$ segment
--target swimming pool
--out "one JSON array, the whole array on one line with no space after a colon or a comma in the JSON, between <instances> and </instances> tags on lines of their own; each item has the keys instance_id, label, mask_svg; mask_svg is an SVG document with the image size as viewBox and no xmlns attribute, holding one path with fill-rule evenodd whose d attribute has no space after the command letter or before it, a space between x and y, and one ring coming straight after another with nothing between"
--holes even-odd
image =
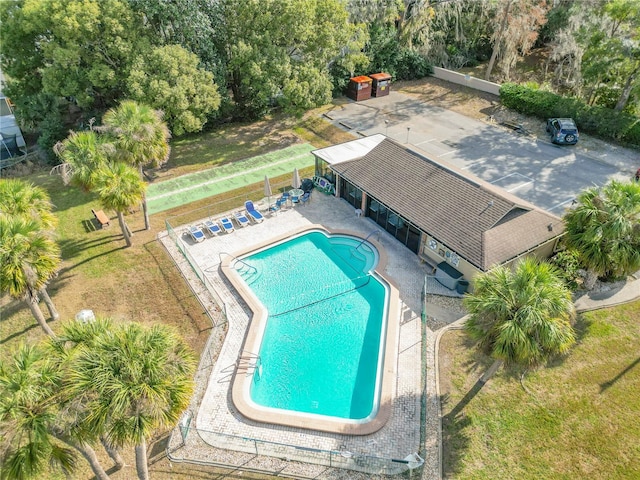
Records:
<instances>
[{"instance_id":1,"label":"swimming pool","mask_svg":"<svg viewBox=\"0 0 640 480\"><path fill-rule=\"evenodd\" d=\"M364 434L380 429L388 416L390 382L394 373L395 327L390 338L388 315L391 307L397 309L397 291L373 270L380 260L379 252L371 243L353 235L332 235L316 228L223 262L223 271L241 293L254 312L234 381L232 395L234 403L243 415L255 420L343 433Z\"/></svg>"}]
</instances>

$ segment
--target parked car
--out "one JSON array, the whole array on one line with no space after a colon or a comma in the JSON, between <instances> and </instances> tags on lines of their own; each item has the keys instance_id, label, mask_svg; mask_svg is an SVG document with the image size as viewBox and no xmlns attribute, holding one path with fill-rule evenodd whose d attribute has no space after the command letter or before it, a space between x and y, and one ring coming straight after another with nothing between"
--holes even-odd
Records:
<instances>
[{"instance_id":1,"label":"parked car","mask_svg":"<svg viewBox=\"0 0 640 480\"><path fill-rule=\"evenodd\" d=\"M573 119L569 118L551 118L547 120L546 130L551 136L551 142L557 144L562 144L575 145L578 141L580 135Z\"/></svg>"}]
</instances>

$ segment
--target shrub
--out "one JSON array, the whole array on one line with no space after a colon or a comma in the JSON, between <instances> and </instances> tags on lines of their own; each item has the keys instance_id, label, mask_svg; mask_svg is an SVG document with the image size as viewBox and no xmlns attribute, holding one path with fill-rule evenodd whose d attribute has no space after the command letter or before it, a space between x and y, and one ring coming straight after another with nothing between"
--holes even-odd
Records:
<instances>
[{"instance_id":1,"label":"shrub","mask_svg":"<svg viewBox=\"0 0 640 480\"><path fill-rule=\"evenodd\" d=\"M613 140L632 145L640 145L640 119L625 112L620 112L601 106L589 106L578 98L561 96L553 93L528 86L506 83L500 89L500 97L503 105L524 114L538 117L544 119L551 117L573 117L579 129L605 139Z\"/></svg>"},{"instance_id":2,"label":"shrub","mask_svg":"<svg viewBox=\"0 0 640 480\"><path fill-rule=\"evenodd\" d=\"M433 69L424 56L413 50L403 49L400 52L396 60L396 76L397 80L411 80L423 78L433 73Z\"/></svg>"},{"instance_id":3,"label":"shrub","mask_svg":"<svg viewBox=\"0 0 640 480\"><path fill-rule=\"evenodd\" d=\"M68 132L63 120L63 116L58 109L52 109L39 124L38 127L40 133L37 140L37 143L42 153L42 157L46 159L47 162L53 165L57 163L58 158L53 151L53 146L58 142L66 138Z\"/></svg>"},{"instance_id":4,"label":"shrub","mask_svg":"<svg viewBox=\"0 0 640 480\"><path fill-rule=\"evenodd\" d=\"M569 249L557 252L551 259L550 263L558 268L560 277L561 277L569 289L573 291L577 290L579 286L578 283L580 265L577 252L577 251Z\"/></svg>"}]
</instances>

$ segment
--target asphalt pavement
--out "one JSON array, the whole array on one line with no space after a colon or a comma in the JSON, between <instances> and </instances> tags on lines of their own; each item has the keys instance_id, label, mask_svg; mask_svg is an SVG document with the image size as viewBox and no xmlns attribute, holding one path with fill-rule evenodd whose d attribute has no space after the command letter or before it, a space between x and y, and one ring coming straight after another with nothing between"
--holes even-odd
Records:
<instances>
[{"instance_id":1,"label":"asphalt pavement","mask_svg":"<svg viewBox=\"0 0 640 480\"><path fill-rule=\"evenodd\" d=\"M522 134L488 121L484 122L438 107L399 92L392 91L388 96L357 102L351 101L336 107L326 115L335 125L364 136L381 133L400 143L409 145L431 159L449 164L468 172L552 213L560 216L582 190L595 185L601 186L611 179L628 180L640 165L640 154L617 146L606 146L595 151L581 146L560 146L552 144L545 137L539 138Z\"/></svg>"}]
</instances>

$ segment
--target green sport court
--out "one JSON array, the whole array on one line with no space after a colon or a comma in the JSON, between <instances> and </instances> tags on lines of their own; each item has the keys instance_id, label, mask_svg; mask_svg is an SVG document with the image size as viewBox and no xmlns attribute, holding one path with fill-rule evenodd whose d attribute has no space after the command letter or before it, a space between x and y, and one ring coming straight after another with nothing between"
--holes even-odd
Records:
<instances>
[{"instance_id":1,"label":"green sport court","mask_svg":"<svg viewBox=\"0 0 640 480\"><path fill-rule=\"evenodd\" d=\"M257 183L263 180L265 175L271 178L290 173L296 168L300 169L314 165L314 157L310 152L316 148L309 144L299 144L262 155L182 176L169 180L149 185L146 197L148 209L150 214L161 212L179 206L242 187L249 184Z\"/></svg>"}]
</instances>

